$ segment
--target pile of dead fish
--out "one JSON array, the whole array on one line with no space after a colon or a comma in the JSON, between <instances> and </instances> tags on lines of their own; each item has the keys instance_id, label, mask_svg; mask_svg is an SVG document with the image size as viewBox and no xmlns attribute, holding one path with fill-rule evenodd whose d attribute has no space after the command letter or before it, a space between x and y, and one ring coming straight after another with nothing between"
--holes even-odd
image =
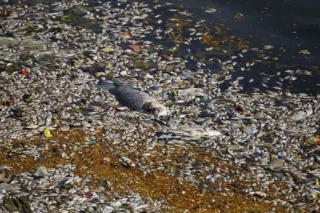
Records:
<instances>
[{"instance_id":1,"label":"pile of dead fish","mask_svg":"<svg viewBox=\"0 0 320 213\"><path fill-rule=\"evenodd\" d=\"M174 173L197 185L201 176L210 184L218 184L222 181L229 183L244 181L248 186L241 192L276 205L283 205L289 209L306 209L319 211L320 182L320 97L306 94L294 94L281 88L280 84L276 87L249 93L242 92L242 81L251 81L244 77L232 78L237 58L245 59L247 53L258 52L257 48L247 49L237 56L231 56L229 61L208 60L208 62L217 61L218 70L209 70L203 62L195 62L197 69L188 69L189 60L198 56L191 51L184 57L173 54L179 47L179 42L173 47L164 47L160 40L167 37L175 30L156 28L153 24L162 22L165 18L153 11L163 5L151 6L145 3L120 1L115 3L106 2L92 6L86 1L62 1L50 5L40 4L6 7L10 15L2 17L0 39L0 147L10 147L12 142L40 135L54 138L50 130L70 131L74 128L80 128L90 133L105 128L101 141L112 141L117 145L130 144L129 148L143 142L151 151L154 146L198 146L210 150L217 164L230 169L199 168L195 174L192 157ZM91 193L85 185L86 181L73 174L73 165L63 165L55 169L39 168L36 174L23 173L5 180L10 169L1 164L0 183L0 198L4 205L0 207L1 212L20 210L26 212L37 210L63 212L79 210L87 212L124 212L159 211L161 204L148 198L141 198L137 192L105 204L105 194L101 188ZM168 160L155 167L147 164L151 152L142 153L138 168L147 173L158 170L165 170ZM116 92L120 98L98 86L101 79L119 84L126 88L124 92ZM19 152L36 159L43 154L42 148L27 145ZM139 101L151 100L160 105L145 105L130 111L126 103L137 105ZM186 43L202 39L203 33L198 32L181 42ZM165 107L165 115L154 117L159 106ZM195 27L190 27L189 32L197 31L202 22L198 22ZM136 90L146 91L142 96L151 96L142 100ZM240 72L255 65L248 61ZM127 134L119 136L118 129L124 129ZM223 193L229 189L214 187ZM147 131L152 126L156 132ZM288 74L294 78L294 70ZM231 170L230 165L237 169Z\"/></svg>"}]
</instances>

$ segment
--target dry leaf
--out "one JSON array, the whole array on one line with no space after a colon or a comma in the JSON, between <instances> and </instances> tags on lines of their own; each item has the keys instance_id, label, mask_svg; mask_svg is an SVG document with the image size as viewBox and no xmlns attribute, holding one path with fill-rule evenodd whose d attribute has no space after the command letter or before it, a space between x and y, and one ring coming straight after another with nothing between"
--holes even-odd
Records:
<instances>
[{"instance_id":1,"label":"dry leaf","mask_svg":"<svg viewBox=\"0 0 320 213\"><path fill-rule=\"evenodd\" d=\"M237 105L236 104L235 110L238 112L243 112L244 110L241 106Z\"/></svg>"},{"instance_id":2,"label":"dry leaf","mask_svg":"<svg viewBox=\"0 0 320 213\"><path fill-rule=\"evenodd\" d=\"M165 69L167 72L171 72L174 68L174 64L168 64Z\"/></svg>"},{"instance_id":3,"label":"dry leaf","mask_svg":"<svg viewBox=\"0 0 320 213\"><path fill-rule=\"evenodd\" d=\"M234 17L236 21L239 21L243 19L244 17L244 15L240 13L236 12L238 13L235 13Z\"/></svg>"},{"instance_id":4,"label":"dry leaf","mask_svg":"<svg viewBox=\"0 0 320 213\"><path fill-rule=\"evenodd\" d=\"M312 54L307 50L300 50L299 53L304 54Z\"/></svg>"},{"instance_id":5,"label":"dry leaf","mask_svg":"<svg viewBox=\"0 0 320 213\"><path fill-rule=\"evenodd\" d=\"M162 57L167 60L172 60L172 56L168 54L163 54Z\"/></svg>"},{"instance_id":6,"label":"dry leaf","mask_svg":"<svg viewBox=\"0 0 320 213\"><path fill-rule=\"evenodd\" d=\"M182 81L178 81L178 84L181 86L185 85L184 84L184 82Z\"/></svg>"},{"instance_id":7,"label":"dry leaf","mask_svg":"<svg viewBox=\"0 0 320 213\"><path fill-rule=\"evenodd\" d=\"M141 49L140 45L136 44L130 44L129 46L132 50L136 52L140 52L141 50Z\"/></svg>"},{"instance_id":8,"label":"dry leaf","mask_svg":"<svg viewBox=\"0 0 320 213\"><path fill-rule=\"evenodd\" d=\"M118 109L122 106L118 105L114 105L113 108L117 110Z\"/></svg>"},{"instance_id":9,"label":"dry leaf","mask_svg":"<svg viewBox=\"0 0 320 213\"><path fill-rule=\"evenodd\" d=\"M129 31L125 31L124 34L125 36L132 37L132 35Z\"/></svg>"}]
</instances>

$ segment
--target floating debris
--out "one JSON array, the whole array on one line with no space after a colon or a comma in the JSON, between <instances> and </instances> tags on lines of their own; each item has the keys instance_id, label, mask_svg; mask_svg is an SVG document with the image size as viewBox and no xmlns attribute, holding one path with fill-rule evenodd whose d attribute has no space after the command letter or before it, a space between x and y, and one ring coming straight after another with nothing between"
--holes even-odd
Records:
<instances>
[{"instance_id":1,"label":"floating debris","mask_svg":"<svg viewBox=\"0 0 320 213\"><path fill-rule=\"evenodd\" d=\"M238 212L295 212L318 211L320 158L319 153L319 96L296 92L286 85L305 77L313 76L318 67L296 69L289 66L281 66L282 56L272 54L281 48L271 44L252 47L248 42L227 33L231 29L224 23L210 23L202 18L198 19L189 10L168 4L119 1L104 2L64 1L47 4L35 3L1 7L3 19L1 25L3 35L0 39L0 163L0 212L16 211L25 212L161 212L173 211L182 212L192 211L205 212L223 211ZM262 71L259 77L251 76L249 72L256 68ZM234 16L236 21L244 20L244 15L237 12ZM275 65L276 69L263 70L261 65ZM204 13L215 13L216 8L205 8ZM244 88L248 84L254 88L249 91ZM300 54L311 54L306 49Z\"/></svg>"},{"instance_id":2,"label":"floating debris","mask_svg":"<svg viewBox=\"0 0 320 213\"><path fill-rule=\"evenodd\" d=\"M208 13L212 13L216 12L216 9L214 8L209 8L204 11L204 12Z\"/></svg>"},{"instance_id":3,"label":"floating debris","mask_svg":"<svg viewBox=\"0 0 320 213\"><path fill-rule=\"evenodd\" d=\"M311 54L308 50L300 50L299 53L302 54L308 55Z\"/></svg>"},{"instance_id":4,"label":"floating debris","mask_svg":"<svg viewBox=\"0 0 320 213\"><path fill-rule=\"evenodd\" d=\"M135 52L141 52L141 48L140 45L136 44L130 44L129 47Z\"/></svg>"},{"instance_id":5,"label":"floating debris","mask_svg":"<svg viewBox=\"0 0 320 213\"><path fill-rule=\"evenodd\" d=\"M44 128L43 133L43 134L46 138L50 138L53 137L53 136L48 128Z\"/></svg>"},{"instance_id":6,"label":"floating debris","mask_svg":"<svg viewBox=\"0 0 320 213\"><path fill-rule=\"evenodd\" d=\"M95 140L90 141L85 143L86 146L90 146L95 144L99 141Z\"/></svg>"}]
</instances>

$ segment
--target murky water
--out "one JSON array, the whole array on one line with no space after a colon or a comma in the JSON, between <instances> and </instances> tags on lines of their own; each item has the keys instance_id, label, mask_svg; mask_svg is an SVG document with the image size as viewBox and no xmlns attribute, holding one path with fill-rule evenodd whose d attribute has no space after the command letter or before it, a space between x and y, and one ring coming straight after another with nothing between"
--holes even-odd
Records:
<instances>
[{"instance_id":1,"label":"murky water","mask_svg":"<svg viewBox=\"0 0 320 213\"><path fill-rule=\"evenodd\" d=\"M149 0L144 0L152 7L155 5L170 3L171 5L155 9L155 14L162 14L163 23L159 24L155 23L155 28L165 28L165 24L173 17L188 18L192 20L191 24L194 24L200 20L204 21L210 30L216 26L226 26L221 36L234 36L248 42L248 49L257 48L261 52L250 51L245 54L243 58L239 57L231 59L237 64L232 75L235 78L242 76L246 77L241 81L244 91L250 91L254 88L265 90L280 85L284 90L288 90L293 93L297 93L304 92L310 94L315 94L319 93L320 81L320 43L319 39L320 33L320 14L319 16L320 4L317 0L284 0L280 1L262 0L258 1L254 0L218 0L214 1L204 0L183 0L178 1L168 0L157 2ZM179 57L186 57L188 50L197 55L199 52L207 58L217 58L223 61L228 60L233 55L239 56L242 50L233 46L226 47L228 54L220 54L217 52L209 53L205 52L205 48L211 47L207 44L202 44L197 41L193 41L188 45L181 44L180 48ZM249 72L244 72L240 70L248 63L252 63L263 58L260 54L264 54L263 63L257 63L251 67ZM163 41L158 40L156 41L170 48L176 45L168 38L164 38ZM211 63L206 63L207 68L213 70L217 70L217 64ZM196 69L196 61L191 61L188 65L188 69ZM191 14L191 17L186 17L176 12L186 11ZM210 14L204 11L209 8L215 8L216 12ZM275 47L270 50L263 50L264 45L271 45ZM98 33L100 32L98 25L92 25L93 30ZM49 4L54 1L48 0L39 0L35 2L42 2ZM18 1L2 2L2 4L18 4ZM287 70L293 70L293 74L288 76ZM168 11L173 8L178 11ZM188 36L184 31L183 36ZM91 4L97 4L93 0ZM25 4L31 4L26 1Z\"/></svg>"},{"instance_id":2,"label":"murky water","mask_svg":"<svg viewBox=\"0 0 320 213\"><path fill-rule=\"evenodd\" d=\"M197 1L191 0L177 1L165 0L173 6L178 7L182 5L185 10L189 10L194 14L193 19L203 19L207 22L214 24L224 23L229 26L231 30L228 33L244 39L249 42L249 48L261 48L265 45L272 45L276 47L265 54L274 59L267 63L252 67L249 73L239 72L237 69L234 77L244 76L255 80L252 84L245 80L243 83L244 90L249 90L254 87L264 90L260 83L267 83L268 87L277 86L276 81L282 81L283 87L295 93L304 92L311 94L318 94L320 85L320 40L318 39L320 35L320 3L314 0L301 1L299 0L288 0L280 1L262 0L258 1L254 0L215 0L217 1L201 0ZM310 71L311 75L305 75L297 74L295 80L291 81L281 80L286 78L285 70L294 70L300 73L305 70ZM214 8L218 11L212 14L203 12L208 8ZM241 20L234 19L236 14L242 14ZM254 57L255 54L246 54L248 62L250 57ZM267 81L266 78L276 75ZM239 53L235 50L234 54Z\"/></svg>"},{"instance_id":3,"label":"murky water","mask_svg":"<svg viewBox=\"0 0 320 213\"><path fill-rule=\"evenodd\" d=\"M317 47L309 37L316 37L313 33L303 34L301 28L308 28L308 20L301 24L298 19L293 22L284 15L277 23L278 7L271 14L270 3L262 4L216 1L215 5L209 1L180 1L169 5L162 2L150 2L149 6L124 0L101 6L98 0L88 4L80 0L66 0L58 3L45 2L49 7L39 4L28 8L29 2L9 2L15 5L4 9L0 6L0 102L1 109L0 144L1 177L5 182L0 187L8 191L0 197L0 211L18 208L36 209L41 212L47 212L48 208L59 211L81 209L92 212L115 211L131 211L162 212L158 208L164 211L229 211L245 211L284 212L286 208L293 212L317 211L319 176L319 108L320 94L316 97L304 94L292 95L282 92L317 94L318 90L318 70ZM103 91L97 87L97 80L93 77L109 78L116 83L123 83L125 92ZM43 175L51 178L48 184L38 185ZM162 120L149 114L158 110L164 115ZM150 96L132 89L129 85L150 92ZM110 83L98 84L107 90ZM252 94L245 93L259 89L263 91ZM32 195L22 200L21 193ZM283 5L284 12L288 2L276 2ZM127 111L126 106L142 112ZM67 191L63 185L68 181ZM42 190L46 188L63 190ZM129 193L125 197L120 193Z\"/></svg>"}]
</instances>

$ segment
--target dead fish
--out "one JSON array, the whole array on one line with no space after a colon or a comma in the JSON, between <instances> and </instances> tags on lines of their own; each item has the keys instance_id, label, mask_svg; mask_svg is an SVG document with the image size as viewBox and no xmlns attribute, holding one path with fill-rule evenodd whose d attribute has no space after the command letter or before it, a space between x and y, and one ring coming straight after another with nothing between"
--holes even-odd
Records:
<instances>
[{"instance_id":1,"label":"dead fish","mask_svg":"<svg viewBox=\"0 0 320 213\"><path fill-rule=\"evenodd\" d=\"M36 177L41 177L52 176L53 174L48 172L46 167L41 166L40 168L39 166L35 174L33 175Z\"/></svg>"},{"instance_id":2,"label":"dead fish","mask_svg":"<svg viewBox=\"0 0 320 213\"><path fill-rule=\"evenodd\" d=\"M104 90L108 90L111 93L115 95L120 104L126 106L131 110L137 111L145 113L149 113L154 115L157 117L162 117L167 115L168 113L167 108L156 100L155 98L151 97L148 93L132 88L113 82L100 81L98 84L98 88L100 88Z\"/></svg>"},{"instance_id":3,"label":"dead fish","mask_svg":"<svg viewBox=\"0 0 320 213\"><path fill-rule=\"evenodd\" d=\"M178 135L195 138L208 137L218 136L222 134L221 132L214 129L209 128L205 128L201 126L193 126L191 127L185 127L177 129L172 129L168 130L168 131L177 135Z\"/></svg>"},{"instance_id":4,"label":"dead fish","mask_svg":"<svg viewBox=\"0 0 320 213\"><path fill-rule=\"evenodd\" d=\"M206 95L203 89L201 88L186 88L188 89L184 89L178 90L178 93L179 97L184 96L206 96Z\"/></svg>"}]
</instances>

